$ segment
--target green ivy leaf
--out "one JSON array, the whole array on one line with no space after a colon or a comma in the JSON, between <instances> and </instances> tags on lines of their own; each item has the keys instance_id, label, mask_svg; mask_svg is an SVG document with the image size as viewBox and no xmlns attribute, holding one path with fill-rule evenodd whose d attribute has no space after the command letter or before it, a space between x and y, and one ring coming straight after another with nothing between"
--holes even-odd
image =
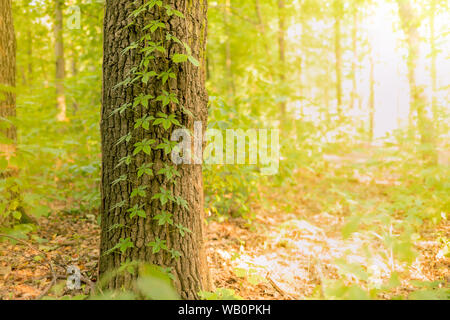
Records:
<instances>
[{"instance_id":1,"label":"green ivy leaf","mask_svg":"<svg viewBox=\"0 0 450 320\"><path fill-rule=\"evenodd\" d=\"M198 67L200 66L200 62L191 55L190 54L188 58L189 60L194 66Z\"/></svg>"},{"instance_id":2,"label":"green ivy leaf","mask_svg":"<svg viewBox=\"0 0 450 320\"><path fill-rule=\"evenodd\" d=\"M111 185L114 186L121 182L122 182L127 180L127 175L123 175L121 176L117 179L113 181Z\"/></svg>"},{"instance_id":3,"label":"green ivy leaf","mask_svg":"<svg viewBox=\"0 0 450 320\"><path fill-rule=\"evenodd\" d=\"M125 253L127 249L135 247L131 240L131 238L127 238L125 239L120 239L118 243L112 248L108 250L103 254L106 255L107 255L117 250L121 250L119 251L123 254Z\"/></svg>"},{"instance_id":4,"label":"green ivy leaf","mask_svg":"<svg viewBox=\"0 0 450 320\"><path fill-rule=\"evenodd\" d=\"M158 221L158 225L161 226L168 224L169 225L173 225L173 221L172 218L173 214L170 213L165 211L162 211L160 214L156 215L153 219Z\"/></svg>"},{"instance_id":5,"label":"green ivy leaf","mask_svg":"<svg viewBox=\"0 0 450 320\"><path fill-rule=\"evenodd\" d=\"M150 126L150 121L154 120L155 118L152 116L144 116L136 121L134 128L137 129L140 127L141 127L146 130L149 130Z\"/></svg>"},{"instance_id":6,"label":"green ivy leaf","mask_svg":"<svg viewBox=\"0 0 450 320\"><path fill-rule=\"evenodd\" d=\"M176 226L181 236L183 237L187 234L185 233L191 233L193 232L189 229L185 227L181 224L176 224Z\"/></svg>"},{"instance_id":7,"label":"green ivy leaf","mask_svg":"<svg viewBox=\"0 0 450 320\"><path fill-rule=\"evenodd\" d=\"M151 147L156 141L152 139L145 139L140 142L139 142L134 145L135 149L133 153L133 155L136 155L140 153L140 152L144 152L145 154L150 155L152 150Z\"/></svg>"},{"instance_id":8,"label":"green ivy leaf","mask_svg":"<svg viewBox=\"0 0 450 320\"><path fill-rule=\"evenodd\" d=\"M130 218L132 219L137 216L144 218L147 218L147 216L145 212L142 208L143 207L136 204L133 208L128 209L127 212L130 213Z\"/></svg>"},{"instance_id":9,"label":"green ivy leaf","mask_svg":"<svg viewBox=\"0 0 450 320\"><path fill-rule=\"evenodd\" d=\"M119 162L117 166L115 167L116 169L123 165L127 165L128 166L130 165L132 161L132 157L131 156L127 156L119 160Z\"/></svg>"},{"instance_id":10,"label":"green ivy leaf","mask_svg":"<svg viewBox=\"0 0 450 320\"><path fill-rule=\"evenodd\" d=\"M152 253L154 254L158 253L162 250L168 250L165 240L162 240L158 237L156 237L155 241L148 243L147 246L152 247Z\"/></svg>"},{"instance_id":11,"label":"green ivy leaf","mask_svg":"<svg viewBox=\"0 0 450 320\"><path fill-rule=\"evenodd\" d=\"M146 186L139 186L139 187L133 190L130 197L132 199L138 196L141 197L146 197L146 195L147 195L145 191L147 188Z\"/></svg>"},{"instance_id":12,"label":"green ivy leaf","mask_svg":"<svg viewBox=\"0 0 450 320\"><path fill-rule=\"evenodd\" d=\"M128 142L126 143L130 142L130 141L132 137L131 133L129 133L127 134L119 139L119 140L116 144L116 146L124 142Z\"/></svg>"},{"instance_id":13,"label":"green ivy leaf","mask_svg":"<svg viewBox=\"0 0 450 320\"><path fill-rule=\"evenodd\" d=\"M172 61L176 63L182 63L188 61L188 55L182 54L174 54L172 57Z\"/></svg>"},{"instance_id":14,"label":"green ivy leaf","mask_svg":"<svg viewBox=\"0 0 450 320\"><path fill-rule=\"evenodd\" d=\"M152 200L159 200L162 205L165 205L169 200L173 202L177 202L176 201L174 197L171 192L172 191L165 190L164 188L160 187L160 191L162 192L155 194L152 198Z\"/></svg>"},{"instance_id":15,"label":"green ivy leaf","mask_svg":"<svg viewBox=\"0 0 450 320\"><path fill-rule=\"evenodd\" d=\"M171 258L174 259L179 259L181 256L181 252L180 252L176 250L172 249L170 250L171 256Z\"/></svg>"},{"instance_id":16,"label":"green ivy leaf","mask_svg":"<svg viewBox=\"0 0 450 320\"><path fill-rule=\"evenodd\" d=\"M168 180L172 180L172 178L177 177L181 177L181 174L177 171L175 167L171 166L170 166L166 164L164 168L160 169L157 173L157 175L165 175Z\"/></svg>"},{"instance_id":17,"label":"green ivy leaf","mask_svg":"<svg viewBox=\"0 0 450 320\"><path fill-rule=\"evenodd\" d=\"M138 168L138 173L137 171L138 178L139 178L145 174L149 176L153 176L153 169L152 171L151 167L153 164L153 163L151 164L144 164Z\"/></svg>"}]
</instances>

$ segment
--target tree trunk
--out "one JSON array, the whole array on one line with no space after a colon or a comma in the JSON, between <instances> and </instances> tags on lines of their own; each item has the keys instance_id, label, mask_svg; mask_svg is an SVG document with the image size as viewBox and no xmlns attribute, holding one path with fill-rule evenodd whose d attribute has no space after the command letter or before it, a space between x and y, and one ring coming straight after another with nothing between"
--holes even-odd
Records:
<instances>
[{"instance_id":1,"label":"tree trunk","mask_svg":"<svg viewBox=\"0 0 450 320\"><path fill-rule=\"evenodd\" d=\"M369 141L373 143L374 133L374 125L375 105L375 80L374 71L375 65L373 56L373 52L371 52L370 55L370 84L369 105Z\"/></svg>"},{"instance_id":2,"label":"tree trunk","mask_svg":"<svg viewBox=\"0 0 450 320\"><path fill-rule=\"evenodd\" d=\"M285 49L286 51L285 44L286 31L285 20L285 0L278 0L279 27L278 32L279 54L280 68L279 72L280 76L280 83L281 87L284 87L286 78L285 75L285 64L286 60L285 55ZM282 101L280 104L280 111L282 120L286 120L286 102ZM284 91L283 94L284 96Z\"/></svg>"},{"instance_id":3,"label":"tree trunk","mask_svg":"<svg viewBox=\"0 0 450 320\"><path fill-rule=\"evenodd\" d=\"M337 109L338 115L341 116L342 108L342 59L341 36L341 19L342 5L341 0L334 0L334 12L335 20L334 29L335 37L334 35L335 41L335 61L336 83L336 87Z\"/></svg>"},{"instance_id":4,"label":"tree trunk","mask_svg":"<svg viewBox=\"0 0 450 320\"><path fill-rule=\"evenodd\" d=\"M270 53L266 38L266 26L262 16L259 0L254 0L255 11L258 25L258 28L259 34L262 40L265 51L263 51L267 54L271 54Z\"/></svg>"},{"instance_id":5,"label":"tree trunk","mask_svg":"<svg viewBox=\"0 0 450 320\"><path fill-rule=\"evenodd\" d=\"M32 84L33 82L33 42L32 29L31 31L32 25L27 31L27 42L28 46L27 50L28 60L28 72L29 84Z\"/></svg>"},{"instance_id":6,"label":"tree trunk","mask_svg":"<svg viewBox=\"0 0 450 320\"><path fill-rule=\"evenodd\" d=\"M436 4L435 0L431 0L430 17L430 32L431 66L431 76L432 98L433 121L438 127L439 123L438 105L437 98L437 54L436 41L435 22L436 8Z\"/></svg>"},{"instance_id":7,"label":"tree trunk","mask_svg":"<svg viewBox=\"0 0 450 320\"><path fill-rule=\"evenodd\" d=\"M228 90L228 94L232 96L234 100L236 92L234 81L234 77L232 67L233 67L233 63L231 49L231 34L230 29L231 25L229 21L231 14L231 0L225 0L225 5L223 13L223 18L224 20L226 40L225 43L225 63L227 76Z\"/></svg>"},{"instance_id":8,"label":"tree trunk","mask_svg":"<svg viewBox=\"0 0 450 320\"><path fill-rule=\"evenodd\" d=\"M57 120L61 122L67 121L66 110L67 109L64 85L65 73L64 47L63 40L63 0L55 0L55 22L54 24L55 42L56 74L55 84L56 88L56 92L57 104L58 111Z\"/></svg>"},{"instance_id":9,"label":"tree trunk","mask_svg":"<svg viewBox=\"0 0 450 320\"><path fill-rule=\"evenodd\" d=\"M74 82L75 88L77 85L78 65L78 57L75 49L73 49L72 63L71 62L72 68L72 77L74 78ZM73 115L76 115L79 107L79 105L77 101L77 99L76 95L73 99L72 108L73 106Z\"/></svg>"},{"instance_id":10,"label":"tree trunk","mask_svg":"<svg viewBox=\"0 0 450 320\"><path fill-rule=\"evenodd\" d=\"M267 29L261 10L261 6L259 0L254 0L254 4L257 24L260 40L263 44L264 55L269 62L269 64L272 63L272 58L271 51L268 44L267 37ZM272 71L265 75L268 77L269 81L273 81L273 78Z\"/></svg>"},{"instance_id":11,"label":"tree trunk","mask_svg":"<svg viewBox=\"0 0 450 320\"><path fill-rule=\"evenodd\" d=\"M11 0L2 0L0 3L0 86L0 117L6 119L10 119L15 118L16 114L15 98L16 72L16 42L12 15ZM9 124L5 130L2 124L0 134L6 138L6 144L3 138L0 141L0 157L5 157L8 161L15 153L15 147L17 136L15 126ZM13 170L10 168L0 173L0 179L10 176ZM0 123L5 121L0 119Z\"/></svg>"},{"instance_id":12,"label":"tree trunk","mask_svg":"<svg viewBox=\"0 0 450 320\"><path fill-rule=\"evenodd\" d=\"M420 54L420 39L418 29L420 25L420 21L418 16L411 4L410 0L397 0L399 7L399 13L403 29L407 37L408 53L408 75L411 99L410 104L410 119L412 119L415 112L417 115L417 123L421 141L422 159L429 165L433 165L437 163L437 155L434 138L434 130L433 123L428 117L426 107L427 103L424 94L424 90L417 84L416 77L416 68L419 62Z\"/></svg>"},{"instance_id":13,"label":"tree trunk","mask_svg":"<svg viewBox=\"0 0 450 320\"><path fill-rule=\"evenodd\" d=\"M107 0L105 7L104 32L103 91L101 130L102 144L102 158L101 255L99 269L101 276L120 267L126 261L140 261L171 269L174 277L174 284L183 299L197 299L199 290L210 290L210 284L204 248L203 182L201 165L174 165L163 150L151 150L150 154L138 153L128 165L118 165L121 159L133 154L134 144L144 139L155 139L157 144L171 138L171 133L160 126L150 125L149 130L135 129L135 120L149 114L156 117L158 112L175 115L179 122L188 129L194 130L194 119L201 122L205 132L207 121L207 93L205 87L205 59L207 19L207 1L167 0L166 4L185 14L185 19L174 16L168 17L162 8L153 7L136 18L129 18L130 14L141 5L129 0ZM150 62L150 70L160 73L170 69L176 73L176 79L170 79L165 85L155 76L147 83L116 86L128 77L131 69L140 65L143 55L138 49L121 54L123 50L142 37L142 27L155 20L165 21L166 29L152 34L152 41L164 40L167 32L190 45L193 54L200 62L199 68L189 63L176 64L167 58L183 51L183 46L171 44L164 54L155 54L155 59ZM164 90L176 95L180 104L171 103L165 107L155 99L150 100L147 108L141 106L136 109L110 115L117 108L128 103L133 103L134 99L141 94L159 97ZM131 288L135 276L128 274L119 274L108 282L109 289ZM151 200L162 188L174 196L187 200L188 208L170 201L164 204L158 199ZM167 249L181 252L179 259L174 259L166 249L153 254L150 242L165 241ZM123 252L117 251L107 254L122 239L130 239L133 247ZM173 224L160 226L154 218L165 211L172 215ZM172 166L181 176L175 177L176 185L166 175L157 173L166 166ZM135 205L141 205L146 217L130 217L128 210ZM144 164L150 165L154 175L144 175L138 178L137 170ZM132 198L131 194L136 186L146 186L146 196ZM182 226L192 231L183 236L174 225ZM129 134L133 137L128 142L118 143L118 139ZM181 105L193 114L193 118L182 111ZM134 26L124 29L131 21L135 22ZM128 177L121 182L123 176Z\"/></svg>"},{"instance_id":14,"label":"tree trunk","mask_svg":"<svg viewBox=\"0 0 450 320\"><path fill-rule=\"evenodd\" d=\"M298 74L298 94L300 98L298 104L299 102L299 110L300 116L303 120L304 116L305 100L306 96L305 92L304 79L306 72L305 73L307 63L303 56L304 56L303 51L305 47L304 40L304 35L306 34L307 26L306 22L307 18L302 11L303 10L302 6L303 4L301 1L299 4L299 10L300 14L299 17L301 28L300 41L299 39L301 52L298 56L298 66L297 70Z\"/></svg>"},{"instance_id":15,"label":"tree trunk","mask_svg":"<svg viewBox=\"0 0 450 320\"><path fill-rule=\"evenodd\" d=\"M27 45L28 73L28 83L32 89L33 77L33 33L32 35L33 27L33 23L34 22L30 21L26 31L27 37ZM25 2L25 7L27 14L31 16L31 13L30 0L29 0Z\"/></svg>"},{"instance_id":16,"label":"tree trunk","mask_svg":"<svg viewBox=\"0 0 450 320\"><path fill-rule=\"evenodd\" d=\"M6 198L7 208L7 214L16 211L20 212L23 210L19 207L20 201L20 195L17 184L13 181L9 183L8 178L13 177L19 172L11 163L11 158L15 157L17 136L16 127L10 123L5 124L5 120L9 121L16 117L16 100L15 96L16 74L16 41L12 13L11 0L2 0L0 4L0 102L0 160L6 159L6 169L3 163L0 172L0 181L6 179ZM4 227L11 224L12 218L9 214L5 217L0 214L0 226ZM11 203L17 203L14 208L9 207ZM2 198L3 194L0 194L0 198Z\"/></svg>"},{"instance_id":17,"label":"tree trunk","mask_svg":"<svg viewBox=\"0 0 450 320\"><path fill-rule=\"evenodd\" d=\"M355 2L353 10L353 18L352 41L353 58L352 63L352 83L351 102L351 106L354 110L356 108L356 104L358 97L357 77L358 59L358 8Z\"/></svg>"}]
</instances>

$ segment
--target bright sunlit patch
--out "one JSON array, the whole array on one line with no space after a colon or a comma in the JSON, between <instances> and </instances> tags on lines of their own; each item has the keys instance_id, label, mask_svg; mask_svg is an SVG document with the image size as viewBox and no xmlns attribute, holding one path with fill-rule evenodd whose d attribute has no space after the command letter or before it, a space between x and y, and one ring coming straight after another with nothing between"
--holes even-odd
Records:
<instances>
[{"instance_id":1,"label":"bright sunlit patch","mask_svg":"<svg viewBox=\"0 0 450 320\"><path fill-rule=\"evenodd\" d=\"M399 21L397 4L393 2L377 2L365 19L360 22L359 37L367 36L370 42L368 47L358 49L369 51L358 63L357 80L358 91L356 99L361 100L362 109L345 108L347 113L356 118L367 118L370 93L370 80L371 58L374 64L375 98L374 131L374 139L382 138L399 128L403 128L408 125L410 109L410 96L408 78L408 71L406 62L408 51L405 42L405 36ZM428 105L429 112L433 94L431 89L430 58L430 44L426 41L422 41L420 47L420 56L419 63L416 67L416 78L418 85L422 86ZM436 63L439 67L437 73L438 91L435 95L439 105L450 110L449 97L447 88L450 84L450 60L448 55L438 54ZM450 20L448 12L439 12L436 16L436 29L441 31L442 36L438 40L441 53L450 52L450 35L444 31L450 29ZM316 106L310 106L306 101L294 101L292 105L296 119L308 119L316 122L320 120L320 112ZM287 33L290 40L294 46L294 55L301 56L306 53L301 50L295 50L295 46L299 46L302 38L303 28L302 23L297 23L290 26ZM321 20L312 19L308 22L314 31L321 33L332 28L332 25ZM430 35L428 20L424 20L419 30L423 38L427 39ZM349 76L343 82L343 92L351 93L353 84ZM343 50L344 61L350 61L354 58L351 50ZM343 70L344 74L351 73L350 65L346 65ZM344 101L347 105L350 97L346 96Z\"/></svg>"}]
</instances>

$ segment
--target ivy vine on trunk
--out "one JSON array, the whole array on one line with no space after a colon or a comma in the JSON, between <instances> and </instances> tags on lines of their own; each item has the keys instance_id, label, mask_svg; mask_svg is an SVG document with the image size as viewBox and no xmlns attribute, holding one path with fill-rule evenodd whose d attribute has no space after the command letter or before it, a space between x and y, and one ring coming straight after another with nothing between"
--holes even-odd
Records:
<instances>
[{"instance_id":1,"label":"ivy vine on trunk","mask_svg":"<svg viewBox=\"0 0 450 320\"><path fill-rule=\"evenodd\" d=\"M103 104L101 125L102 145L102 222L100 275L104 275L132 261L141 261L159 266L169 272L181 297L187 299L197 299L199 291L209 289L209 278L204 250L204 230L202 169L200 165L174 165L169 157L174 144L170 142L172 131L178 128L194 129L194 121L201 121L205 129L207 120L207 95L205 87L205 52L207 21L207 1L169 0L164 1L154 0L137 1L121 0L107 0L104 24ZM110 289L131 288L137 272L120 272L111 277L107 285Z\"/></svg>"}]
</instances>

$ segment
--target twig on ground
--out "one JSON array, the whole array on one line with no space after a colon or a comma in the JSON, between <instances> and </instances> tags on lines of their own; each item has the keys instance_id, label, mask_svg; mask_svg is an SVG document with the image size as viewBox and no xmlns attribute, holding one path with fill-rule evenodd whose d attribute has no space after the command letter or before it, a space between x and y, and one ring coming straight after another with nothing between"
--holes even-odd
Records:
<instances>
[{"instance_id":1,"label":"twig on ground","mask_svg":"<svg viewBox=\"0 0 450 320\"><path fill-rule=\"evenodd\" d=\"M316 258L314 258L314 270L316 273L318 277L322 297L325 297L325 294L323 286L324 280L325 278L322 269L322 265L320 260Z\"/></svg>"},{"instance_id":2,"label":"twig on ground","mask_svg":"<svg viewBox=\"0 0 450 320\"><path fill-rule=\"evenodd\" d=\"M267 273L266 278L268 281L277 292L281 295L289 299L290 300L297 300L297 299L280 288L271 277L270 273Z\"/></svg>"}]
</instances>

